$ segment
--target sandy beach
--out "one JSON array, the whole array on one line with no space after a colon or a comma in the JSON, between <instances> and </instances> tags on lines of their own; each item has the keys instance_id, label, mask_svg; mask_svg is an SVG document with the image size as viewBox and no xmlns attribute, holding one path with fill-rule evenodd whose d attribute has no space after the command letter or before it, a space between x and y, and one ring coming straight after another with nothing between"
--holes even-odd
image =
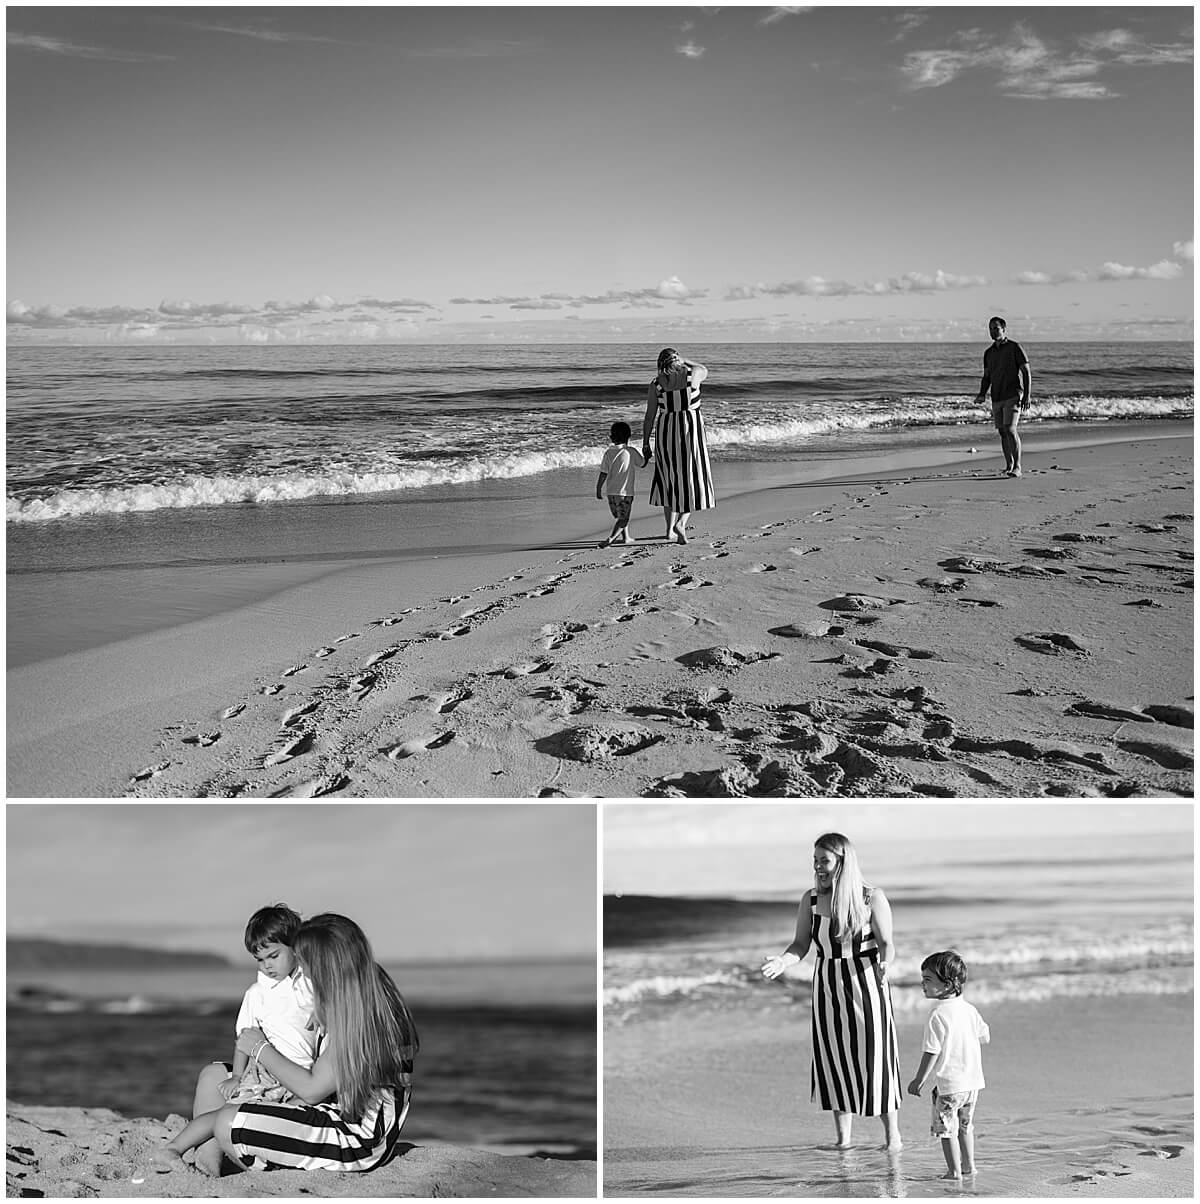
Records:
<instances>
[{"instance_id":1,"label":"sandy beach","mask_svg":"<svg viewBox=\"0 0 1200 1204\"><path fill-rule=\"evenodd\" d=\"M375 1197L529 1197L590 1198L596 1195L596 1164L504 1155L455 1146L417 1146L402 1142L397 1156L388 1165L366 1175L280 1170L210 1179L188 1168L158 1175L149 1167L149 1153L179 1130L185 1120L175 1115L165 1121L127 1118L111 1110L37 1107L8 1102L6 1132L7 1159L6 1194L10 1196L142 1198Z\"/></svg>"},{"instance_id":2,"label":"sandy beach","mask_svg":"<svg viewBox=\"0 0 1200 1204\"><path fill-rule=\"evenodd\" d=\"M568 474L559 492L517 502L493 490L454 504L305 507L270 519L281 527L274 558L210 544L196 563L9 575L8 784L9 797L181 797L1168 796L1192 794L1192 423L1164 422L1039 427L1028 436L1024 479L1002 478L994 433L974 426L877 458L819 457L720 476L718 509L695 517L688 546L668 545L642 494L634 508L634 546L599 549L608 511L590 495L593 473ZM405 540L374 538L403 512Z\"/></svg>"},{"instance_id":3,"label":"sandy beach","mask_svg":"<svg viewBox=\"0 0 1200 1204\"><path fill-rule=\"evenodd\" d=\"M857 1120L855 1148L844 1153L832 1149L833 1121L809 1103L809 1011L799 1003L790 1014L752 1008L716 1010L683 1023L674 1009L634 1025L605 1024L605 1196L946 1197L1191 1197L1194 1193L1191 996L1093 999L985 1006L992 1032L976 1123L978 1176L964 1188L945 1183L940 1145L929 1137L929 1099L906 1096L900 1115L904 1149L896 1156L882 1152L879 1121ZM912 1015L898 1023L901 1071L906 1083L919 1060L921 1021Z\"/></svg>"}]
</instances>

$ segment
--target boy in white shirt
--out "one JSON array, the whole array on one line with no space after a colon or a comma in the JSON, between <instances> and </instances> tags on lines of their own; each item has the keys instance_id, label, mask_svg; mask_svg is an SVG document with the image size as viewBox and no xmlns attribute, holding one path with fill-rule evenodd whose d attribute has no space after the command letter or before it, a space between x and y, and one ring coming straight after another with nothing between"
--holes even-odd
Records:
<instances>
[{"instance_id":1,"label":"boy in white shirt","mask_svg":"<svg viewBox=\"0 0 1200 1204\"><path fill-rule=\"evenodd\" d=\"M631 429L626 422L616 422L611 426L610 437L613 445L604 454L596 487L596 499L601 500L603 490L615 521L612 531L600 546L609 546L618 541L626 544L634 542L628 530L635 490L636 467L645 467L649 460L642 453L628 447Z\"/></svg>"},{"instance_id":2,"label":"boy in white shirt","mask_svg":"<svg viewBox=\"0 0 1200 1204\"><path fill-rule=\"evenodd\" d=\"M245 947L258 964L258 977L245 993L235 1026L235 1034L250 1028L260 1029L272 1046L297 1065L310 1070L316 1058L317 1027L313 1017L313 990L297 963L291 945L301 925L301 917L283 903L257 910L248 921L244 935ZM198 1117L228 1102L288 1102L296 1097L253 1057L235 1048L232 1065L216 1062L202 1070L195 1093L193 1117ZM206 1174L220 1175L221 1151L215 1140L196 1140L188 1126L155 1156L155 1169L161 1171L178 1166L186 1149L196 1148L194 1165Z\"/></svg>"},{"instance_id":3,"label":"boy in white shirt","mask_svg":"<svg viewBox=\"0 0 1200 1204\"><path fill-rule=\"evenodd\" d=\"M931 954L922 963L922 988L926 998L939 1000L929 1016L924 1035L923 1054L915 1076L906 1090L917 1097L932 1076L935 1084L932 1096L932 1135L940 1138L947 1167L946 1179L956 1180L975 1173L973 1116L980 1089L985 1086L980 1046L990 1042L990 1029L974 1006L961 997L968 970L962 958L952 950Z\"/></svg>"}]
</instances>

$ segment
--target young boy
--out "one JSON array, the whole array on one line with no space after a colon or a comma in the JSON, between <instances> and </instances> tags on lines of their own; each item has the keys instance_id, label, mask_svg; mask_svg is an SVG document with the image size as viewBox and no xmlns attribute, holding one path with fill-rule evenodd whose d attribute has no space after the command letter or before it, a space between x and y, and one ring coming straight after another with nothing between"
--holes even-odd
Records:
<instances>
[{"instance_id":1,"label":"young boy","mask_svg":"<svg viewBox=\"0 0 1200 1204\"><path fill-rule=\"evenodd\" d=\"M956 1180L975 1173L973 1116L979 1090L985 1086L980 1047L990 1041L990 1029L974 1006L961 997L968 970L962 958L951 950L931 954L921 964L924 997L939 1000L929 1016L924 1035L923 1054L915 1076L906 1090L917 1097L932 1076L935 1082L932 1098L932 1135L940 1138L947 1167L946 1179Z\"/></svg>"},{"instance_id":2,"label":"young boy","mask_svg":"<svg viewBox=\"0 0 1200 1204\"><path fill-rule=\"evenodd\" d=\"M234 1030L259 1029L272 1046L295 1064L309 1070L317 1057L312 988L298 966L291 945L301 924L301 916L282 903L255 911L245 928L244 945L258 965L258 977L245 993ZM232 1068L220 1062L205 1068L197 1085L192 1122L155 1157L159 1170L181 1165L184 1151L198 1146L195 1165L207 1173L219 1175L221 1152L204 1125L197 1126L196 1119L218 1109L225 1103L290 1101L294 1095L253 1058L235 1047Z\"/></svg>"},{"instance_id":3,"label":"young boy","mask_svg":"<svg viewBox=\"0 0 1200 1204\"><path fill-rule=\"evenodd\" d=\"M636 468L645 467L649 460L643 454L627 446L631 433L631 427L626 422L616 422L611 426L610 437L613 445L604 454L596 487L596 500L602 500L602 491L607 483L606 493L610 511L616 521L608 538L601 542L600 546L609 546L618 541L626 544L634 542L628 530L635 490Z\"/></svg>"}]
</instances>

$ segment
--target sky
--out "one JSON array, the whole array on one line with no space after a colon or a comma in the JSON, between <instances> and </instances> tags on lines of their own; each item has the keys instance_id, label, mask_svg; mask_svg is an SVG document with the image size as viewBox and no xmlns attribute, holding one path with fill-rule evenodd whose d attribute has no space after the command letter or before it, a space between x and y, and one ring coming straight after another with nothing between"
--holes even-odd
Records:
<instances>
[{"instance_id":1,"label":"sky","mask_svg":"<svg viewBox=\"0 0 1200 1204\"><path fill-rule=\"evenodd\" d=\"M1004 313L1030 339L1193 338L1193 12L1191 7L721 7L7 7L7 274L9 343L235 344L911 340L979 340L991 313Z\"/></svg>"},{"instance_id":2,"label":"sky","mask_svg":"<svg viewBox=\"0 0 1200 1204\"><path fill-rule=\"evenodd\" d=\"M1186 803L1035 802L859 803L855 802L635 804L606 804L603 833L603 888L606 893L698 896L785 891L810 882L812 842L824 832L841 832L857 846L865 870L889 880L923 862L943 863L967 842L977 847L972 857L994 854L1017 875L1022 860L1083 856L1088 845L1154 840L1160 846L1192 848L1194 839L1193 804Z\"/></svg>"},{"instance_id":3,"label":"sky","mask_svg":"<svg viewBox=\"0 0 1200 1204\"><path fill-rule=\"evenodd\" d=\"M245 923L258 907L284 901L303 916L338 911L359 922L381 961L592 957L596 946L596 816L592 804L227 804L200 804L6 804L7 934L216 952L240 963Z\"/></svg>"}]
</instances>

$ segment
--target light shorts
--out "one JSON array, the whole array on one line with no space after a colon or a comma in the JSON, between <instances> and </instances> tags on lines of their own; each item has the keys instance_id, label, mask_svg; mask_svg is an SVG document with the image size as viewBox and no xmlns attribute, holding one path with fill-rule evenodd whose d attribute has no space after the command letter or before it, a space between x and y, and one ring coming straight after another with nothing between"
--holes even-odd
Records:
<instances>
[{"instance_id":1,"label":"light shorts","mask_svg":"<svg viewBox=\"0 0 1200 1204\"><path fill-rule=\"evenodd\" d=\"M953 1139L958 1133L969 1131L973 1126L973 1116L979 1093L978 1089L963 1092L941 1093L934 1087L932 1095L931 1135L936 1138Z\"/></svg>"},{"instance_id":2,"label":"light shorts","mask_svg":"<svg viewBox=\"0 0 1200 1204\"><path fill-rule=\"evenodd\" d=\"M1014 398L1000 403L992 402L992 415L994 424L997 430L1008 428L1015 428L1018 424L1021 413L1021 406L1019 398Z\"/></svg>"},{"instance_id":3,"label":"light shorts","mask_svg":"<svg viewBox=\"0 0 1200 1204\"><path fill-rule=\"evenodd\" d=\"M614 495L607 495L607 500L612 516L621 523L627 524L630 519L633 500L632 496Z\"/></svg>"}]
</instances>

